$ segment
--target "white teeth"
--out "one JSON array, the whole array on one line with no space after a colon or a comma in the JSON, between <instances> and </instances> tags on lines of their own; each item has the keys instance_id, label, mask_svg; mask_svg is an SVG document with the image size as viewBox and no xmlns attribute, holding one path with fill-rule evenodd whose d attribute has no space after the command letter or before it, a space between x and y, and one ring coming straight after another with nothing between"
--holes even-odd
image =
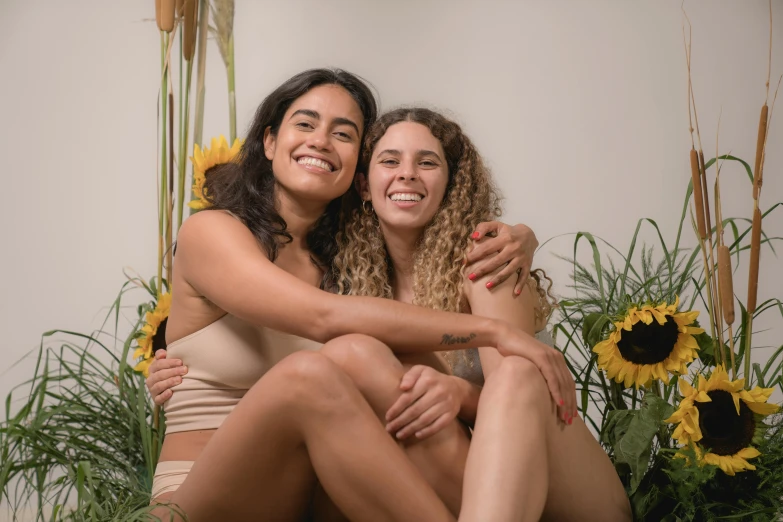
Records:
<instances>
[{"instance_id":1,"label":"white teeth","mask_svg":"<svg viewBox=\"0 0 783 522\"><path fill-rule=\"evenodd\" d=\"M395 193L390 196L391 201L412 201L416 202L421 201L423 197L419 194L411 193Z\"/></svg>"},{"instance_id":2,"label":"white teeth","mask_svg":"<svg viewBox=\"0 0 783 522\"><path fill-rule=\"evenodd\" d=\"M297 162L302 165L310 165L315 166L321 168L330 172L333 170L330 164L322 160L316 158L310 157L305 156L300 158Z\"/></svg>"}]
</instances>

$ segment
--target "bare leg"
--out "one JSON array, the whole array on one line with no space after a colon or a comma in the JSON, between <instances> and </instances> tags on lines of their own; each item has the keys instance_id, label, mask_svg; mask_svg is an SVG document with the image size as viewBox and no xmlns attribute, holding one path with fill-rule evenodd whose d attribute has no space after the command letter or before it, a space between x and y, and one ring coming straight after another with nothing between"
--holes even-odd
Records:
<instances>
[{"instance_id":1,"label":"bare leg","mask_svg":"<svg viewBox=\"0 0 783 522\"><path fill-rule=\"evenodd\" d=\"M480 398L478 415L466 469L461 521L533 521L542 520L593 522L630 521L630 506L622 485L608 457L581 420L577 417L572 425L566 426L559 422L545 382L538 369L526 359L506 356L498 368L488 377Z\"/></svg>"},{"instance_id":2,"label":"bare leg","mask_svg":"<svg viewBox=\"0 0 783 522\"><path fill-rule=\"evenodd\" d=\"M188 477L170 499L187 513L191 522L222 520L256 520L281 521L298 520L311 499L316 476L340 510L353 521L453 521L453 517L401 450L391 441L350 379L333 363L319 353L299 352L280 362L253 386L215 434L195 463Z\"/></svg>"},{"instance_id":3,"label":"bare leg","mask_svg":"<svg viewBox=\"0 0 783 522\"><path fill-rule=\"evenodd\" d=\"M320 352L336 362L351 378L375 411L376 415L385 423L385 414L401 394L399 385L406 368L386 345L370 337L359 335L347 335L326 343ZM431 437L404 443L405 452L456 517L458 513L462 498L462 482L470 441L465 427L455 419L450 425ZM433 353L428 357L419 357L416 363L437 366L438 360Z\"/></svg>"}]
</instances>

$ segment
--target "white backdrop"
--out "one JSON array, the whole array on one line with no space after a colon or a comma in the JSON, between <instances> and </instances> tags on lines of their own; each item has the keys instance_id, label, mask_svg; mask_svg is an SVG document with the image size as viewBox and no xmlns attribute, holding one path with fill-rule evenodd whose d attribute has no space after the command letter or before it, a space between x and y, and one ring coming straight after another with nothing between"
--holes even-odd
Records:
<instances>
[{"instance_id":1,"label":"white backdrop","mask_svg":"<svg viewBox=\"0 0 783 522\"><path fill-rule=\"evenodd\" d=\"M625 251L639 217L654 217L672 242L689 174L686 75L679 0L615 1L295 1L237 0L235 25L238 122L241 135L262 97L292 74L314 66L339 66L364 76L378 88L384 108L417 102L445 109L463 124L489 162L507 199L505 221L529 223L542 239L580 230L592 231ZM0 327L1 336L0 399L33 371L30 359L10 369L12 363L37 346L42 332L56 327L84 332L97 326L124 279L121 268L131 267L148 278L154 273L156 254L156 99L159 82L159 41L152 0L1 0L0 5L0 153L4 202L0 207ZM714 155L717 118L722 111L720 147L753 163L759 109L764 100L769 22L766 0L728 1L688 0L685 5L693 23L693 78L707 157ZM209 43L205 137L228 133L225 74L215 44ZM783 200L783 114L776 114L770 134L763 203ZM725 215L751 215L750 187L737 163L725 165ZM571 236L551 242L536 261L553 275L562 294L568 281L568 266L551 255L571 252ZM763 251L760 299L783 295L782 261ZM783 72L783 2L776 0L773 79ZM783 235L783 211L777 211L765 229L769 235ZM774 329L763 334L765 342L780 344L783 332L779 318ZM745 296L746 272L742 267L736 277L738 295Z\"/></svg>"}]
</instances>

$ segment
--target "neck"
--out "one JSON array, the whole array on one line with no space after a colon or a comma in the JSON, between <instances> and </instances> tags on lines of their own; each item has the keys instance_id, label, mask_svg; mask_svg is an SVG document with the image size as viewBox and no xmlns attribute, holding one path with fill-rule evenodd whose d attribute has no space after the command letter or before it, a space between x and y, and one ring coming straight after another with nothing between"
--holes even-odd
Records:
<instances>
[{"instance_id":1,"label":"neck","mask_svg":"<svg viewBox=\"0 0 783 522\"><path fill-rule=\"evenodd\" d=\"M276 201L276 208L280 216L285 220L287 232L292 236L293 241L285 246L292 246L301 249L307 249L305 240L308 233L316 222L324 213L328 204L321 202L302 201L294 198L278 185L275 193Z\"/></svg>"},{"instance_id":2,"label":"neck","mask_svg":"<svg viewBox=\"0 0 783 522\"><path fill-rule=\"evenodd\" d=\"M393 230L381 224L381 228L391 262L393 271L392 288L395 299L404 302L413 302L413 264L416 247L423 230L405 231Z\"/></svg>"}]
</instances>

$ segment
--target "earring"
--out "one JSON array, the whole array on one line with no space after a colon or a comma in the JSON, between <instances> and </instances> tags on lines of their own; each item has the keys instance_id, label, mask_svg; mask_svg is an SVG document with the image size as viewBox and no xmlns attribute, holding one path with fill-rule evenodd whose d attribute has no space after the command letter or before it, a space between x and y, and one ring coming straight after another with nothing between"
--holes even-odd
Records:
<instances>
[{"instance_id":1,"label":"earring","mask_svg":"<svg viewBox=\"0 0 783 522\"><path fill-rule=\"evenodd\" d=\"M367 208L366 204L367 204L369 200L363 200L362 203L362 208L364 213L367 214L374 213L374 209L372 206L372 204L370 204L370 209L368 212Z\"/></svg>"}]
</instances>

